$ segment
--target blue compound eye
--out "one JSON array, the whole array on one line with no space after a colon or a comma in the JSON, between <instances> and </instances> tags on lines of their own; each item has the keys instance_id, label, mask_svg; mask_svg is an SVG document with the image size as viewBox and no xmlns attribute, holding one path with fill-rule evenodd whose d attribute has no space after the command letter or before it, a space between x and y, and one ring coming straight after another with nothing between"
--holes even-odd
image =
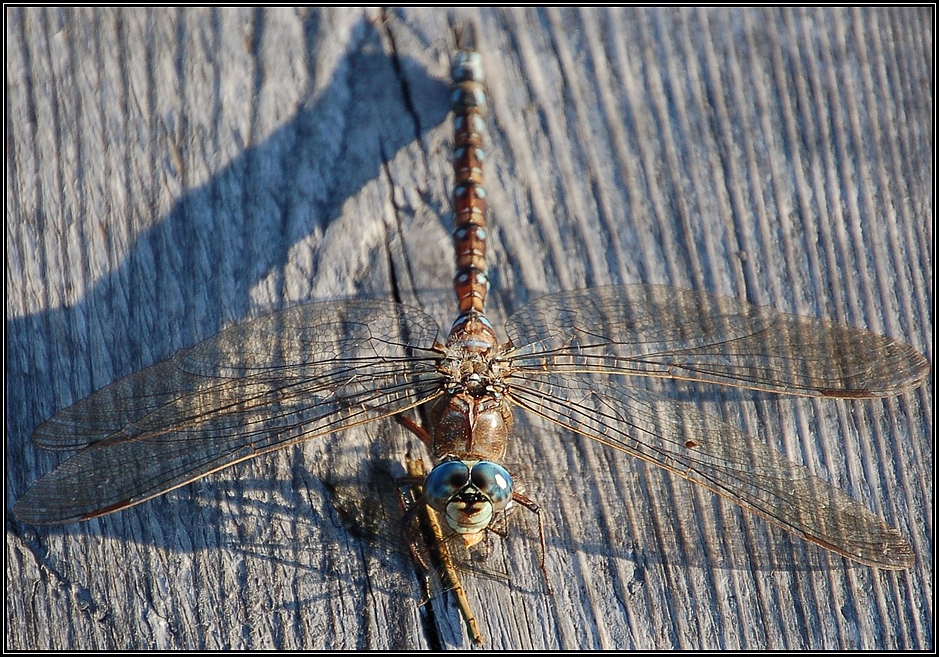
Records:
<instances>
[{"instance_id":1,"label":"blue compound eye","mask_svg":"<svg viewBox=\"0 0 939 657\"><path fill-rule=\"evenodd\" d=\"M468 466L461 461L454 460L438 464L425 478L423 486L423 496L428 505L434 509L443 512L451 498L469 482L470 472Z\"/></svg>"},{"instance_id":2,"label":"blue compound eye","mask_svg":"<svg viewBox=\"0 0 939 657\"><path fill-rule=\"evenodd\" d=\"M499 511L505 508L512 497L513 482L511 477L505 468L495 463L487 461L480 461L472 469L471 477L473 485L477 487L483 495L487 497L492 504L495 510Z\"/></svg>"}]
</instances>

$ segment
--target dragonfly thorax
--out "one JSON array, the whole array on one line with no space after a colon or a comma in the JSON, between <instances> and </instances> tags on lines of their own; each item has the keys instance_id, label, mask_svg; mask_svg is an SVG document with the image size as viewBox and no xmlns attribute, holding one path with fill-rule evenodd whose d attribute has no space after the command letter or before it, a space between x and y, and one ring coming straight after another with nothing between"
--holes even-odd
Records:
<instances>
[{"instance_id":1,"label":"dragonfly thorax","mask_svg":"<svg viewBox=\"0 0 939 657\"><path fill-rule=\"evenodd\" d=\"M445 347L445 357L439 362L438 370L445 378L443 386L446 393L432 404L428 427L435 459L455 458L499 461L504 457L506 444L512 423L512 414L506 394L506 379L509 369L502 357L503 347L499 344L492 326L482 313L471 311L460 315L453 325Z\"/></svg>"},{"instance_id":2,"label":"dragonfly thorax","mask_svg":"<svg viewBox=\"0 0 939 657\"><path fill-rule=\"evenodd\" d=\"M467 394L475 398L486 396L488 397L501 398L505 389L504 377L505 373L501 362L493 357L493 353L484 354L470 353L462 351L453 351L441 363L439 368L446 378L444 386L447 393L451 395Z\"/></svg>"},{"instance_id":3,"label":"dragonfly thorax","mask_svg":"<svg viewBox=\"0 0 939 657\"><path fill-rule=\"evenodd\" d=\"M491 324L483 314L475 312L461 314L453 324L446 345L446 357L441 361L440 370L446 377L445 389L452 395L467 393L475 397L488 396L501 397L504 391L505 367L499 357L502 351Z\"/></svg>"}]
</instances>

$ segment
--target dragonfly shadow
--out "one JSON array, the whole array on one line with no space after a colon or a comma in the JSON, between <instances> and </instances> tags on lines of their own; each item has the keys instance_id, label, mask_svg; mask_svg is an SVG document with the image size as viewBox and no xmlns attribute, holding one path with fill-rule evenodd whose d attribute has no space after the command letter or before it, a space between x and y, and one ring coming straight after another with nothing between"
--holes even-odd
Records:
<instances>
[{"instance_id":1,"label":"dragonfly shadow","mask_svg":"<svg viewBox=\"0 0 939 657\"><path fill-rule=\"evenodd\" d=\"M308 17L306 57L311 88L305 92L298 112L262 142L245 149L201 186L187 191L153 227L143 232L127 248L118 265L91 285L76 303L10 319L6 322L7 446L8 507L38 475L51 469L56 460L32 446L27 438L40 421L105 384L147 366L218 332L223 326L243 320L252 312L252 290L262 283L275 291L274 309L304 300L286 292L285 272L291 250L301 241L322 235L322 242L312 247L314 254L342 235L331 236L329 228L342 214L343 205L382 173L385 163L443 121L449 111L447 84L429 75L418 62L387 55L375 27L365 21L355 30L358 37L334 67L329 85L315 84L322 47L314 37L322 32L317 11ZM318 264L313 262L306 286L316 281ZM40 215L10 220L41 223ZM146 207L131 210L143 214Z\"/></svg>"}]
</instances>

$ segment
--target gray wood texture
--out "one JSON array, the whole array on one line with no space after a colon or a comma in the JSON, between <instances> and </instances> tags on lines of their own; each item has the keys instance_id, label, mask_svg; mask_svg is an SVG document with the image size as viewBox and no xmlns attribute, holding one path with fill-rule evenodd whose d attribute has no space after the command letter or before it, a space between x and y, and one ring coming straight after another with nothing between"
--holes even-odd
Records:
<instances>
[{"instance_id":1,"label":"gray wood texture","mask_svg":"<svg viewBox=\"0 0 939 657\"><path fill-rule=\"evenodd\" d=\"M54 411L243 319L309 300L399 294L449 325L452 315L448 196L451 184L447 83L455 20L477 22L491 99L488 185L491 201L492 316L495 321L545 292L614 283L661 283L704 290L863 327L909 342L933 360L934 9L710 10L443 10L6 9L6 649L268 648L449 648L469 645L449 595L420 607L421 581L409 558L364 539L342 522L331 486L348 480L382 496L372 463L398 469L409 437L393 423L377 423L234 467L135 508L78 525L40 529L19 523L9 510L27 486L61 459L30 444L31 431ZM507 539L495 541L491 568L511 568L511 582L467 576L466 588L490 648L923 649L934 648L933 377L922 389L884 401L814 401L702 388L681 389L859 498L909 538L918 560L908 572L882 572L854 564L800 541L687 482L523 416L508 458L546 514L549 593L541 579L531 519L519 514Z\"/></svg>"}]
</instances>

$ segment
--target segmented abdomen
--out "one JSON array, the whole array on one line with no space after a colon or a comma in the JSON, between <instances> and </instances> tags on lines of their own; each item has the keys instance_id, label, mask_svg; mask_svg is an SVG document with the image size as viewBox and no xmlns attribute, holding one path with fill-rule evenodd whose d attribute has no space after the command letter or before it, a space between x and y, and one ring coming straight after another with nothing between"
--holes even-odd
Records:
<instances>
[{"instance_id":1,"label":"segmented abdomen","mask_svg":"<svg viewBox=\"0 0 939 657\"><path fill-rule=\"evenodd\" d=\"M454 152L453 159L455 182L453 196L454 230L453 235L456 254L456 271L454 285L461 314L473 311L483 312L489 286L486 257L487 224L485 216L486 202L482 164L485 158L483 139L485 132L486 99L480 55L475 50L463 49L457 54L452 71L453 89L451 105L454 116Z\"/></svg>"}]
</instances>

